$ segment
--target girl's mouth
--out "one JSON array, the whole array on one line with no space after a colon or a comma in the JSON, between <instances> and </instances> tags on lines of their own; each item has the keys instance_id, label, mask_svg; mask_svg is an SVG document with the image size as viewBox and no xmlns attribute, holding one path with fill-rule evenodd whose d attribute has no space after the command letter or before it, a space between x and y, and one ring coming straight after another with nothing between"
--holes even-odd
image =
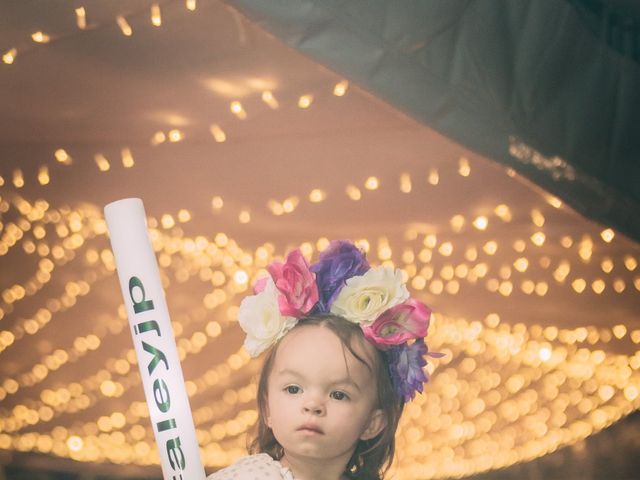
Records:
<instances>
[{"instance_id":1,"label":"girl's mouth","mask_svg":"<svg viewBox=\"0 0 640 480\"><path fill-rule=\"evenodd\" d=\"M300 432L310 435L321 435L325 433L317 426L311 424L307 424L302 426L297 430Z\"/></svg>"}]
</instances>

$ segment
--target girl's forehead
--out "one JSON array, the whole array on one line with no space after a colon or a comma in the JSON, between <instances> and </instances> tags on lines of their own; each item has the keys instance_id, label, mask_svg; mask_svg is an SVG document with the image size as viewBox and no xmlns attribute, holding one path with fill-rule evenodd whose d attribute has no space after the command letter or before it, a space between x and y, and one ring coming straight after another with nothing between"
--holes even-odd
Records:
<instances>
[{"instance_id":1,"label":"girl's forehead","mask_svg":"<svg viewBox=\"0 0 640 480\"><path fill-rule=\"evenodd\" d=\"M334 332L327 328L319 325L309 325L292 329L281 341L277 351L274 366L276 370L293 366L300 368L307 367L322 369L342 370L351 375L363 371L368 373L372 362L372 354L367 351L366 340L353 339L351 347L357 355L369 364L369 368L354 356L349 349Z\"/></svg>"}]
</instances>

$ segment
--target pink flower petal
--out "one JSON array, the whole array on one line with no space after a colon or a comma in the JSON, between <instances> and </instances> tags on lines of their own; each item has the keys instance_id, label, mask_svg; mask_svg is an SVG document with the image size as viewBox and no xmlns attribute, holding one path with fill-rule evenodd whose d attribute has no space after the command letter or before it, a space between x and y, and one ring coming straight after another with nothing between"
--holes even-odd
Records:
<instances>
[{"instance_id":1,"label":"pink flower petal","mask_svg":"<svg viewBox=\"0 0 640 480\"><path fill-rule=\"evenodd\" d=\"M275 262L267 267L279 293L278 298L278 303L281 314L298 318L309 312L318 301L318 290L315 280L315 275L309 270L309 266L299 249L296 249L289 253L284 263Z\"/></svg>"},{"instance_id":2,"label":"pink flower petal","mask_svg":"<svg viewBox=\"0 0 640 480\"><path fill-rule=\"evenodd\" d=\"M406 342L411 339L423 338L427 334L431 312L429 308L421 302L414 299L410 299L404 303L393 307L384 312L373 324L363 329L365 336L375 344L382 348L392 345L399 345Z\"/></svg>"}]
</instances>

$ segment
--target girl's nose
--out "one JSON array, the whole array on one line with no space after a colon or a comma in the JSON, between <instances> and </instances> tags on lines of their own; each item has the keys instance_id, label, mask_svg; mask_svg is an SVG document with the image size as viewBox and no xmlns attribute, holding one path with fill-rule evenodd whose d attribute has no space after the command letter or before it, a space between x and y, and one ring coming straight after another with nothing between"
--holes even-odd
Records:
<instances>
[{"instance_id":1,"label":"girl's nose","mask_svg":"<svg viewBox=\"0 0 640 480\"><path fill-rule=\"evenodd\" d=\"M323 403L314 399L308 399L303 405L303 409L304 413L313 415L322 416L325 414L325 407Z\"/></svg>"}]
</instances>

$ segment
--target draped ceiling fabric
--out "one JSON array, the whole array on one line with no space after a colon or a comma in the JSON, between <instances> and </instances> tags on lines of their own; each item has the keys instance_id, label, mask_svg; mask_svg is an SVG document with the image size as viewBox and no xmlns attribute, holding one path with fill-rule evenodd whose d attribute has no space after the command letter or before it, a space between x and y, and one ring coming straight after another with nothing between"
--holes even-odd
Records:
<instances>
[{"instance_id":1,"label":"draped ceiling fabric","mask_svg":"<svg viewBox=\"0 0 640 480\"><path fill-rule=\"evenodd\" d=\"M553 0L503 1L445 0L436 1L336 0L230 0L250 18L292 46L357 83L426 124L473 149L511 167L564 200L586 216L615 227L638 240L640 236L640 29L640 9L631 2L587 0L565 2ZM588 27L593 23L607 25L610 16L620 12L628 14L604 32L614 50ZM587 14L598 5L603 12L599 16ZM583 7L584 15L576 7Z\"/></svg>"},{"instance_id":2,"label":"draped ceiling fabric","mask_svg":"<svg viewBox=\"0 0 640 480\"><path fill-rule=\"evenodd\" d=\"M595 64L588 63L593 40L578 24L567 5L557 3L555 14L543 15L550 2L506 2L487 17L478 14L496 2L399 2L378 14L374 2L222 2L215 0L147 0L48 2L26 0L0 3L0 467L23 465L126 476L158 474L158 459L101 209L111 200L142 197L167 296L206 470L223 467L242 454L256 421L255 394L260 361L247 358L236 321L237 306L268 263L297 245L313 260L332 238L353 238L375 264L390 263L403 270L413 294L435 310L429 336L430 348L447 355L430 363L431 383L407 408L398 435L396 478L409 480L466 476L523 462L580 442L640 407L640 245L637 241L637 171L631 162L638 135L631 135L632 97L622 95L606 115L598 111L617 80L623 93L637 65L602 49ZM522 63L533 65L578 63L607 70L609 79L596 88L594 75L558 74L556 87L541 70L530 80ZM548 27L554 47L512 56L523 44L500 40L501 21L532 40ZM519 58L510 70L477 56L491 39L496 61ZM565 46L564 30L580 33L578 48ZM569 117L569 104L580 105L588 122ZM392 50L380 46L379 35L399 43ZM263 26L303 51L297 51L265 31ZM551 54L564 49L572 52L561 62ZM616 163L597 176L605 157ZM420 40L405 23L424 29Z\"/></svg>"}]
</instances>

